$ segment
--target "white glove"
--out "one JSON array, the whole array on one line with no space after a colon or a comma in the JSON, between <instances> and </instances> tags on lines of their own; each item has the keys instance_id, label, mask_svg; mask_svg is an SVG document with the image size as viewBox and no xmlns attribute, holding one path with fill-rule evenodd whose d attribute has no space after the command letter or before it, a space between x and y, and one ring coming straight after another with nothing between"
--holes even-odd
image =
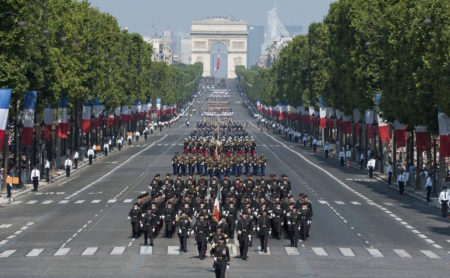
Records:
<instances>
[{"instance_id":1,"label":"white glove","mask_svg":"<svg viewBox=\"0 0 450 278\"><path fill-rule=\"evenodd\" d=\"M289 221L286 223L289 225L291 225L291 222Z\"/></svg>"},{"instance_id":2,"label":"white glove","mask_svg":"<svg viewBox=\"0 0 450 278\"><path fill-rule=\"evenodd\" d=\"M164 221L165 217L163 214L161 217Z\"/></svg>"},{"instance_id":3,"label":"white glove","mask_svg":"<svg viewBox=\"0 0 450 278\"><path fill-rule=\"evenodd\" d=\"M226 270L229 270L230 266L228 264L226 268L228 269Z\"/></svg>"},{"instance_id":4,"label":"white glove","mask_svg":"<svg viewBox=\"0 0 450 278\"><path fill-rule=\"evenodd\" d=\"M214 256L214 261L217 262L217 258L215 257Z\"/></svg>"},{"instance_id":5,"label":"white glove","mask_svg":"<svg viewBox=\"0 0 450 278\"><path fill-rule=\"evenodd\" d=\"M128 215L127 219L130 220L131 219Z\"/></svg>"},{"instance_id":6,"label":"white glove","mask_svg":"<svg viewBox=\"0 0 450 278\"><path fill-rule=\"evenodd\" d=\"M299 232L301 229L300 225L298 228Z\"/></svg>"},{"instance_id":7,"label":"white glove","mask_svg":"<svg viewBox=\"0 0 450 278\"><path fill-rule=\"evenodd\" d=\"M182 232L182 230L180 228L179 231L180 235Z\"/></svg>"},{"instance_id":8,"label":"white glove","mask_svg":"<svg viewBox=\"0 0 450 278\"><path fill-rule=\"evenodd\" d=\"M260 229L261 228L257 227L257 231L260 231Z\"/></svg>"},{"instance_id":9,"label":"white glove","mask_svg":"<svg viewBox=\"0 0 450 278\"><path fill-rule=\"evenodd\" d=\"M249 240L251 240L251 235L248 235Z\"/></svg>"},{"instance_id":10,"label":"white glove","mask_svg":"<svg viewBox=\"0 0 450 278\"><path fill-rule=\"evenodd\" d=\"M153 228L153 232L155 232L155 228Z\"/></svg>"},{"instance_id":11,"label":"white glove","mask_svg":"<svg viewBox=\"0 0 450 278\"><path fill-rule=\"evenodd\" d=\"M307 223L308 225L311 224L311 220L308 220Z\"/></svg>"},{"instance_id":12,"label":"white glove","mask_svg":"<svg viewBox=\"0 0 450 278\"><path fill-rule=\"evenodd\" d=\"M238 231L238 235L242 234L241 233L241 231Z\"/></svg>"},{"instance_id":13,"label":"white glove","mask_svg":"<svg viewBox=\"0 0 450 278\"><path fill-rule=\"evenodd\" d=\"M269 230L269 235L271 235L271 230Z\"/></svg>"},{"instance_id":14,"label":"white glove","mask_svg":"<svg viewBox=\"0 0 450 278\"><path fill-rule=\"evenodd\" d=\"M143 226L143 224L140 224L141 229Z\"/></svg>"}]
</instances>

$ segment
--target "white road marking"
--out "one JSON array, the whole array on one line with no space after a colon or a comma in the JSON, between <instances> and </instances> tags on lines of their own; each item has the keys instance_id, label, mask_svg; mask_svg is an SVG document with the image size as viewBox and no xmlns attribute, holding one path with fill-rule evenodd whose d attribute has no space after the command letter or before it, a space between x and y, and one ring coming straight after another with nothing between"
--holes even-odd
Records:
<instances>
[{"instance_id":1,"label":"white road marking","mask_svg":"<svg viewBox=\"0 0 450 278\"><path fill-rule=\"evenodd\" d=\"M85 202L85 200L78 200L74 203L77 204L81 204Z\"/></svg>"},{"instance_id":2,"label":"white road marking","mask_svg":"<svg viewBox=\"0 0 450 278\"><path fill-rule=\"evenodd\" d=\"M436 243L431 239L426 238L426 237L425 235L425 240L426 242L431 244ZM422 238L420 234L419 237L421 237Z\"/></svg>"},{"instance_id":3,"label":"white road marking","mask_svg":"<svg viewBox=\"0 0 450 278\"><path fill-rule=\"evenodd\" d=\"M87 185L75 192L69 196L68 196L64 199L70 199L74 197L88 189L110 175L133 159L139 155L152 147L158 142L162 141L163 140L168 136L164 134L164 136L146 147L140 151L131 156L126 160L112 169L96 180Z\"/></svg>"},{"instance_id":4,"label":"white road marking","mask_svg":"<svg viewBox=\"0 0 450 278\"><path fill-rule=\"evenodd\" d=\"M34 204L38 202L38 200L31 200L26 203L27 204Z\"/></svg>"},{"instance_id":5,"label":"white road marking","mask_svg":"<svg viewBox=\"0 0 450 278\"><path fill-rule=\"evenodd\" d=\"M62 200L57 203L59 204L65 204L69 202L69 200Z\"/></svg>"},{"instance_id":6,"label":"white road marking","mask_svg":"<svg viewBox=\"0 0 450 278\"><path fill-rule=\"evenodd\" d=\"M22 202L22 200L16 200L18 201L14 201L10 204L15 205L23 203Z\"/></svg>"},{"instance_id":7,"label":"white road marking","mask_svg":"<svg viewBox=\"0 0 450 278\"><path fill-rule=\"evenodd\" d=\"M19 230L19 231L14 232L14 235L18 235L22 233L24 231Z\"/></svg>"},{"instance_id":8,"label":"white road marking","mask_svg":"<svg viewBox=\"0 0 450 278\"><path fill-rule=\"evenodd\" d=\"M373 248L367 248L367 250L372 257L381 258L379 257L384 257L382 253L377 249Z\"/></svg>"},{"instance_id":9,"label":"white road marking","mask_svg":"<svg viewBox=\"0 0 450 278\"><path fill-rule=\"evenodd\" d=\"M53 200L47 200L41 203L42 204L49 204L53 203Z\"/></svg>"},{"instance_id":10,"label":"white road marking","mask_svg":"<svg viewBox=\"0 0 450 278\"><path fill-rule=\"evenodd\" d=\"M287 255L292 256L298 256L299 254L298 249L294 247L285 247L285 248Z\"/></svg>"},{"instance_id":11,"label":"white road marking","mask_svg":"<svg viewBox=\"0 0 450 278\"><path fill-rule=\"evenodd\" d=\"M312 247L312 251L318 256L328 256L328 254L323 248L319 247Z\"/></svg>"},{"instance_id":12,"label":"white road marking","mask_svg":"<svg viewBox=\"0 0 450 278\"><path fill-rule=\"evenodd\" d=\"M361 205L361 203L356 201L352 201L350 202L354 205Z\"/></svg>"},{"instance_id":13,"label":"white road marking","mask_svg":"<svg viewBox=\"0 0 450 278\"><path fill-rule=\"evenodd\" d=\"M327 204L328 202L324 200L319 200L318 202L321 204Z\"/></svg>"},{"instance_id":14,"label":"white road marking","mask_svg":"<svg viewBox=\"0 0 450 278\"><path fill-rule=\"evenodd\" d=\"M168 246L168 255L179 255L180 253L179 246Z\"/></svg>"},{"instance_id":15,"label":"white road marking","mask_svg":"<svg viewBox=\"0 0 450 278\"><path fill-rule=\"evenodd\" d=\"M98 249L98 247L89 247L85 249L81 254L83 256L90 256L95 254L95 253Z\"/></svg>"},{"instance_id":16,"label":"white road marking","mask_svg":"<svg viewBox=\"0 0 450 278\"><path fill-rule=\"evenodd\" d=\"M16 235L11 235L6 238L8 240L12 239L16 237Z\"/></svg>"},{"instance_id":17,"label":"white road marking","mask_svg":"<svg viewBox=\"0 0 450 278\"><path fill-rule=\"evenodd\" d=\"M0 242L0 247L4 245L8 242L10 241L8 240L3 240L1 241Z\"/></svg>"},{"instance_id":18,"label":"white road marking","mask_svg":"<svg viewBox=\"0 0 450 278\"><path fill-rule=\"evenodd\" d=\"M71 248L61 248L59 249L58 249L54 255L55 256L65 256L70 252Z\"/></svg>"},{"instance_id":19,"label":"white road marking","mask_svg":"<svg viewBox=\"0 0 450 278\"><path fill-rule=\"evenodd\" d=\"M117 202L117 199L111 199L106 202L108 203L113 203Z\"/></svg>"},{"instance_id":20,"label":"white road marking","mask_svg":"<svg viewBox=\"0 0 450 278\"><path fill-rule=\"evenodd\" d=\"M342 254L343 255L347 257L354 257L355 255L352 250L351 248L339 248L339 250Z\"/></svg>"},{"instance_id":21,"label":"white road marking","mask_svg":"<svg viewBox=\"0 0 450 278\"><path fill-rule=\"evenodd\" d=\"M37 249L33 249L25 256L28 257L35 257L40 255L44 250L45 249L39 248L35 248Z\"/></svg>"},{"instance_id":22,"label":"white road marking","mask_svg":"<svg viewBox=\"0 0 450 278\"><path fill-rule=\"evenodd\" d=\"M10 256L16 252L16 250L6 250L1 253L0 254L0 258L5 258Z\"/></svg>"},{"instance_id":23,"label":"white road marking","mask_svg":"<svg viewBox=\"0 0 450 278\"><path fill-rule=\"evenodd\" d=\"M65 192L56 192L56 195L61 195L65 194Z\"/></svg>"},{"instance_id":24,"label":"white road marking","mask_svg":"<svg viewBox=\"0 0 450 278\"><path fill-rule=\"evenodd\" d=\"M91 203L94 204L100 203L102 201L99 199L94 199L96 200L92 200Z\"/></svg>"},{"instance_id":25,"label":"white road marking","mask_svg":"<svg viewBox=\"0 0 450 278\"><path fill-rule=\"evenodd\" d=\"M126 199L122 202L125 203L130 203L134 200L132 199Z\"/></svg>"},{"instance_id":26,"label":"white road marking","mask_svg":"<svg viewBox=\"0 0 450 278\"><path fill-rule=\"evenodd\" d=\"M420 252L424 254L426 256L431 259L440 259L440 257L438 255L431 251L427 250L420 250Z\"/></svg>"},{"instance_id":27,"label":"white road marking","mask_svg":"<svg viewBox=\"0 0 450 278\"><path fill-rule=\"evenodd\" d=\"M403 249L393 249L393 250L396 254L402 258L412 258L410 254L408 253Z\"/></svg>"},{"instance_id":28,"label":"white road marking","mask_svg":"<svg viewBox=\"0 0 450 278\"><path fill-rule=\"evenodd\" d=\"M333 202L339 205L343 205L346 204L342 201L335 201Z\"/></svg>"},{"instance_id":29,"label":"white road marking","mask_svg":"<svg viewBox=\"0 0 450 278\"><path fill-rule=\"evenodd\" d=\"M1 226L0 224L0 228L8 228L12 226L12 224L2 224Z\"/></svg>"},{"instance_id":30,"label":"white road marking","mask_svg":"<svg viewBox=\"0 0 450 278\"><path fill-rule=\"evenodd\" d=\"M442 246L438 244L432 244L432 246L438 249L442 249Z\"/></svg>"},{"instance_id":31,"label":"white road marking","mask_svg":"<svg viewBox=\"0 0 450 278\"><path fill-rule=\"evenodd\" d=\"M119 247L114 247L111 252L110 255L122 255L124 252L126 247L124 246L117 246Z\"/></svg>"}]
</instances>

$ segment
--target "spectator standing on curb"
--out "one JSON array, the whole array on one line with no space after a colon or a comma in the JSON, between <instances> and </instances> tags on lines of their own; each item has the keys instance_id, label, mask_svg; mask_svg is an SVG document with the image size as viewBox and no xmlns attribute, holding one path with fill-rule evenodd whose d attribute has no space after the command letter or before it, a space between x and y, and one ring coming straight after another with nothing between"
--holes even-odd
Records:
<instances>
[{"instance_id":1,"label":"spectator standing on curb","mask_svg":"<svg viewBox=\"0 0 450 278\"><path fill-rule=\"evenodd\" d=\"M427 194L427 202L431 202L430 195L431 197L432 185L432 179L431 175L428 175L427 177L425 186Z\"/></svg>"},{"instance_id":2,"label":"spectator standing on curb","mask_svg":"<svg viewBox=\"0 0 450 278\"><path fill-rule=\"evenodd\" d=\"M443 189L440 193L439 197L439 201L441 205L441 210L443 218L448 216L449 196L449 193L445 184L443 187Z\"/></svg>"},{"instance_id":3,"label":"spectator standing on curb","mask_svg":"<svg viewBox=\"0 0 450 278\"><path fill-rule=\"evenodd\" d=\"M93 149L92 147L90 148L89 149L87 153L89 161L89 165L92 165L92 162L95 154Z\"/></svg>"},{"instance_id":4,"label":"spectator standing on curb","mask_svg":"<svg viewBox=\"0 0 450 278\"><path fill-rule=\"evenodd\" d=\"M369 177L372 178L373 178L373 170L374 170L376 165L376 161L374 157L372 157L368 160L367 167L368 171L369 169Z\"/></svg>"},{"instance_id":5,"label":"spectator standing on curb","mask_svg":"<svg viewBox=\"0 0 450 278\"><path fill-rule=\"evenodd\" d=\"M393 172L392 162L389 162L389 164L387 168L388 178L388 185L391 185Z\"/></svg>"},{"instance_id":6,"label":"spectator standing on curb","mask_svg":"<svg viewBox=\"0 0 450 278\"><path fill-rule=\"evenodd\" d=\"M45 171L46 178L46 182L49 182L50 180L49 171L50 173L50 163L48 159L46 159L44 167Z\"/></svg>"},{"instance_id":7,"label":"spectator standing on curb","mask_svg":"<svg viewBox=\"0 0 450 278\"><path fill-rule=\"evenodd\" d=\"M360 159L360 168L362 171L364 164L365 157L364 155L364 151L361 150Z\"/></svg>"},{"instance_id":8,"label":"spectator standing on curb","mask_svg":"<svg viewBox=\"0 0 450 278\"><path fill-rule=\"evenodd\" d=\"M128 145L131 145L132 139L132 134L133 133L129 132L127 138L128 141Z\"/></svg>"},{"instance_id":9,"label":"spectator standing on curb","mask_svg":"<svg viewBox=\"0 0 450 278\"><path fill-rule=\"evenodd\" d=\"M79 153L78 151L75 151L73 159L74 159L75 170L76 169L78 169Z\"/></svg>"},{"instance_id":10,"label":"spectator standing on curb","mask_svg":"<svg viewBox=\"0 0 450 278\"><path fill-rule=\"evenodd\" d=\"M410 184L413 185L415 185L415 168L413 163L411 163L408 169L409 175Z\"/></svg>"},{"instance_id":11,"label":"spectator standing on curb","mask_svg":"<svg viewBox=\"0 0 450 278\"><path fill-rule=\"evenodd\" d=\"M103 147L105 157L106 156L108 155L109 145L108 143L105 143Z\"/></svg>"},{"instance_id":12,"label":"spectator standing on curb","mask_svg":"<svg viewBox=\"0 0 450 278\"><path fill-rule=\"evenodd\" d=\"M326 142L324 148L325 154L325 158L328 158L329 152L329 144L330 143Z\"/></svg>"},{"instance_id":13,"label":"spectator standing on curb","mask_svg":"<svg viewBox=\"0 0 450 278\"><path fill-rule=\"evenodd\" d=\"M402 196L404 193L404 188L407 177L406 179L406 172L403 170L401 170L401 171L397 178L397 181L399 189L399 192Z\"/></svg>"},{"instance_id":14,"label":"spectator standing on curb","mask_svg":"<svg viewBox=\"0 0 450 278\"><path fill-rule=\"evenodd\" d=\"M312 142L313 150L314 154L316 152L317 148L317 140L315 137Z\"/></svg>"},{"instance_id":15,"label":"spectator standing on curb","mask_svg":"<svg viewBox=\"0 0 450 278\"><path fill-rule=\"evenodd\" d=\"M70 158L71 157L67 157L64 164L66 172L66 177L69 177L70 175L71 168L72 166L72 162Z\"/></svg>"},{"instance_id":16,"label":"spectator standing on curb","mask_svg":"<svg viewBox=\"0 0 450 278\"><path fill-rule=\"evenodd\" d=\"M38 190L40 176L40 172L37 168L36 165L33 170L31 172L31 178L33 185L33 191L37 192Z\"/></svg>"},{"instance_id":17,"label":"spectator standing on curb","mask_svg":"<svg viewBox=\"0 0 450 278\"><path fill-rule=\"evenodd\" d=\"M122 137L119 137L117 141L117 143L119 151L121 151L122 145L123 145L123 141Z\"/></svg>"}]
</instances>

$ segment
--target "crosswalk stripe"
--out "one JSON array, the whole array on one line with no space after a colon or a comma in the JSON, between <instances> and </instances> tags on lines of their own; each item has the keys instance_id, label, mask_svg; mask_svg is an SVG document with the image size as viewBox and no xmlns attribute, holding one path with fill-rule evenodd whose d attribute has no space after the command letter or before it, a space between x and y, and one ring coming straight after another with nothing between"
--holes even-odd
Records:
<instances>
[{"instance_id":1,"label":"crosswalk stripe","mask_svg":"<svg viewBox=\"0 0 450 278\"><path fill-rule=\"evenodd\" d=\"M89 247L85 249L81 254L83 256L90 256L95 254L95 253L98 249L98 247Z\"/></svg>"},{"instance_id":2,"label":"crosswalk stripe","mask_svg":"<svg viewBox=\"0 0 450 278\"><path fill-rule=\"evenodd\" d=\"M16 200L18 201L14 201L10 204L15 205L23 203L22 202L22 200Z\"/></svg>"},{"instance_id":3,"label":"crosswalk stripe","mask_svg":"<svg viewBox=\"0 0 450 278\"><path fill-rule=\"evenodd\" d=\"M412 258L410 254L408 253L403 249L394 249L393 251L399 256L403 258Z\"/></svg>"},{"instance_id":4,"label":"crosswalk stripe","mask_svg":"<svg viewBox=\"0 0 450 278\"><path fill-rule=\"evenodd\" d=\"M319 203L322 204L327 204L327 201L323 200L319 200Z\"/></svg>"},{"instance_id":5,"label":"crosswalk stripe","mask_svg":"<svg viewBox=\"0 0 450 278\"><path fill-rule=\"evenodd\" d=\"M62 248L58 249L55 253L54 256L65 256L70 252L71 248Z\"/></svg>"},{"instance_id":6,"label":"crosswalk stripe","mask_svg":"<svg viewBox=\"0 0 450 278\"><path fill-rule=\"evenodd\" d=\"M96 200L92 200L91 203L95 204L100 203L101 200L99 199L94 199Z\"/></svg>"},{"instance_id":7,"label":"crosswalk stripe","mask_svg":"<svg viewBox=\"0 0 450 278\"><path fill-rule=\"evenodd\" d=\"M152 255L152 246L141 246L140 249L140 255Z\"/></svg>"},{"instance_id":8,"label":"crosswalk stripe","mask_svg":"<svg viewBox=\"0 0 450 278\"><path fill-rule=\"evenodd\" d=\"M299 254L298 249L294 247L285 247L285 248L287 255L292 256L298 256Z\"/></svg>"},{"instance_id":9,"label":"crosswalk stripe","mask_svg":"<svg viewBox=\"0 0 450 278\"><path fill-rule=\"evenodd\" d=\"M269 256L271 255L270 248L271 247L267 247L267 252L263 252L261 249L261 247L258 247L258 254L260 255L264 255L262 256L266 255Z\"/></svg>"},{"instance_id":10,"label":"crosswalk stripe","mask_svg":"<svg viewBox=\"0 0 450 278\"><path fill-rule=\"evenodd\" d=\"M47 200L41 203L42 204L50 204L54 201L52 200Z\"/></svg>"},{"instance_id":11,"label":"crosswalk stripe","mask_svg":"<svg viewBox=\"0 0 450 278\"><path fill-rule=\"evenodd\" d=\"M346 204L342 201L335 201L333 202L339 205L343 205Z\"/></svg>"},{"instance_id":12,"label":"crosswalk stripe","mask_svg":"<svg viewBox=\"0 0 450 278\"><path fill-rule=\"evenodd\" d=\"M4 245L10 241L8 240L4 240L0 241L0 247Z\"/></svg>"},{"instance_id":13,"label":"crosswalk stripe","mask_svg":"<svg viewBox=\"0 0 450 278\"><path fill-rule=\"evenodd\" d=\"M354 205L362 205L360 204L362 203L355 201L350 202Z\"/></svg>"},{"instance_id":14,"label":"crosswalk stripe","mask_svg":"<svg viewBox=\"0 0 450 278\"><path fill-rule=\"evenodd\" d=\"M85 200L78 200L74 203L77 204L81 204L85 202Z\"/></svg>"},{"instance_id":15,"label":"crosswalk stripe","mask_svg":"<svg viewBox=\"0 0 450 278\"><path fill-rule=\"evenodd\" d=\"M328 256L328 254L323 248L319 247L312 247L312 251L318 256Z\"/></svg>"},{"instance_id":16,"label":"crosswalk stripe","mask_svg":"<svg viewBox=\"0 0 450 278\"><path fill-rule=\"evenodd\" d=\"M168 255L179 255L180 251L179 250L179 246L168 246Z\"/></svg>"},{"instance_id":17,"label":"crosswalk stripe","mask_svg":"<svg viewBox=\"0 0 450 278\"><path fill-rule=\"evenodd\" d=\"M64 200L66 199L59 201L58 204L65 204L69 202L69 200Z\"/></svg>"},{"instance_id":18,"label":"crosswalk stripe","mask_svg":"<svg viewBox=\"0 0 450 278\"><path fill-rule=\"evenodd\" d=\"M38 202L37 200L31 200L26 203L27 204L34 204Z\"/></svg>"},{"instance_id":19,"label":"crosswalk stripe","mask_svg":"<svg viewBox=\"0 0 450 278\"><path fill-rule=\"evenodd\" d=\"M124 253L125 249L125 247L123 246L117 246L119 247L114 247L111 252L110 255L122 255Z\"/></svg>"},{"instance_id":20,"label":"crosswalk stripe","mask_svg":"<svg viewBox=\"0 0 450 278\"><path fill-rule=\"evenodd\" d=\"M1 253L0 254L0 258L5 258L11 256L14 252L15 254L16 250L6 250Z\"/></svg>"},{"instance_id":21,"label":"crosswalk stripe","mask_svg":"<svg viewBox=\"0 0 450 278\"><path fill-rule=\"evenodd\" d=\"M421 252L426 256L431 259L440 259L440 257L436 254L433 252L429 250L420 250L420 252Z\"/></svg>"},{"instance_id":22,"label":"crosswalk stripe","mask_svg":"<svg viewBox=\"0 0 450 278\"><path fill-rule=\"evenodd\" d=\"M12 226L12 224L2 224L1 226L0 224L0 228L8 228Z\"/></svg>"},{"instance_id":23,"label":"crosswalk stripe","mask_svg":"<svg viewBox=\"0 0 450 278\"><path fill-rule=\"evenodd\" d=\"M61 195L65 194L65 192L56 192L56 195Z\"/></svg>"},{"instance_id":24,"label":"crosswalk stripe","mask_svg":"<svg viewBox=\"0 0 450 278\"><path fill-rule=\"evenodd\" d=\"M106 202L108 203L114 203L118 200L116 199L111 199Z\"/></svg>"},{"instance_id":25,"label":"crosswalk stripe","mask_svg":"<svg viewBox=\"0 0 450 278\"><path fill-rule=\"evenodd\" d=\"M343 255L347 257L354 257L355 255L352 250L351 248L339 248L339 250L342 254Z\"/></svg>"},{"instance_id":26,"label":"crosswalk stripe","mask_svg":"<svg viewBox=\"0 0 450 278\"><path fill-rule=\"evenodd\" d=\"M44 250L45 249L39 248L34 248L36 249L32 249L26 256L27 257L35 257L40 255Z\"/></svg>"},{"instance_id":27,"label":"crosswalk stripe","mask_svg":"<svg viewBox=\"0 0 450 278\"><path fill-rule=\"evenodd\" d=\"M125 203L130 203L134 200L132 199L126 199L122 202Z\"/></svg>"},{"instance_id":28,"label":"crosswalk stripe","mask_svg":"<svg viewBox=\"0 0 450 278\"><path fill-rule=\"evenodd\" d=\"M367 250L372 257L381 258L379 257L384 257L382 253L377 249L373 248L367 248Z\"/></svg>"}]
</instances>

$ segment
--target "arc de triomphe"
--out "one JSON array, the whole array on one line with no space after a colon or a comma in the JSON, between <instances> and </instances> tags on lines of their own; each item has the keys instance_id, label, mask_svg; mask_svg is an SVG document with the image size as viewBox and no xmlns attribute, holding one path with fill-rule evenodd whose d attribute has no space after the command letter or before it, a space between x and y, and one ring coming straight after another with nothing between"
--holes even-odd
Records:
<instances>
[{"instance_id":1,"label":"arc de triomphe","mask_svg":"<svg viewBox=\"0 0 450 278\"><path fill-rule=\"evenodd\" d=\"M235 67L239 65L242 65L246 67L247 57L247 37L248 33L247 28L247 23L244 21L238 21L225 18L214 18L198 21L193 21L191 27L192 49L192 63L201 62L203 63L203 76L211 76L211 71L210 67L211 61L211 47L218 42L223 43L227 48L228 57L227 64L228 65L227 74L227 78L236 78Z\"/></svg>"}]
</instances>

